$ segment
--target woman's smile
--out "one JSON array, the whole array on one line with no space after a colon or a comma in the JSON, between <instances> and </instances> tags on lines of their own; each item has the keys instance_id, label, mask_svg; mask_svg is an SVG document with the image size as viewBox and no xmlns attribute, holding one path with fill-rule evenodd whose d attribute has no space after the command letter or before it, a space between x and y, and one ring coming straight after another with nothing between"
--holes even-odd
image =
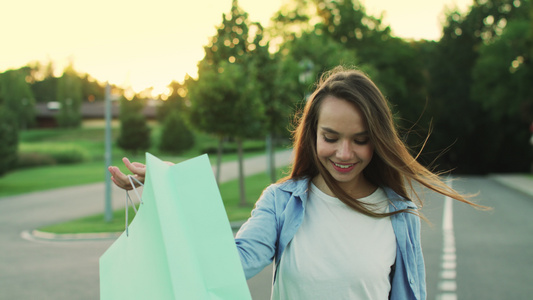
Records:
<instances>
[{"instance_id":1,"label":"woman's smile","mask_svg":"<svg viewBox=\"0 0 533 300\"><path fill-rule=\"evenodd\" d=\"M337 163L331 160L330 161L333 165L334 168L339 172L343 173L347 173L353 170L356 164L357 163L348 163L350 164L342 163Z\"/></svg>"}]
</instances>

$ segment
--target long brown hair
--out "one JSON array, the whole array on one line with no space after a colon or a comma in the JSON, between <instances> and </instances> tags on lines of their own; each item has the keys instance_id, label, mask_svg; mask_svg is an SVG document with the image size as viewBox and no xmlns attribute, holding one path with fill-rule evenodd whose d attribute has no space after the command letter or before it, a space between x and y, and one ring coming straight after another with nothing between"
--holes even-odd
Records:
<instances>
[{"instance_id":1,"label":"long brown hair","mask_svg":"<svg viewBox=\"0 0 533 300\"><path fill-rule=\"evenodd\" d=\"M399 137L396 129L388 102L374 83L362 71L338 67L322 76L314 93L310 96L298 121L297 127L293 132L293 145L295 154L291 174L282 180L295 179L306 177L313 178L319 174L323 177L330 190L343 202L357 211L373 217L383 217L405 211L417 213L409 210L403 210L387 213L376 213L364 203L352 197L343 190L320 162L316 152L318 118L321 105L326 96L333 96L351 103L360 109L364 117L371 141L375 147L373 158L363 172L366 179L375 185L388 187L404 198L416 202L418 206L422 208L423 202L418 196L413 186L413 180L438 193L471 205L481 208L483 207L468 200L468 196L461 195L442 181L439 175L430 171L419 163ZM408 191L417 197L412 200Z\"/></svg>"}]
</instances>

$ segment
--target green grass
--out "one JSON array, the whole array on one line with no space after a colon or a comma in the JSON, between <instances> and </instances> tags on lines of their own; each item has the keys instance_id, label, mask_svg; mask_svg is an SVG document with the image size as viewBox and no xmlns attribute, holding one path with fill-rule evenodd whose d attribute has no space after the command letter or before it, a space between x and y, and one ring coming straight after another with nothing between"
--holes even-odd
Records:
<instances>
[{"instance_id":1,"label":"green grass","mask_svg":"<svg viewBox=\"0 0 533 300\"><path fill-rule=\"evenodd\" d=\"M266 173L261 173L247 177L245 182L246 188L246 196L248 205L244 206L239 206L239 191L238 180L229 181L220 185L220 191L229 221L238 221L247 219L250 215L252 208L264 189L270 184L269 179ZM113 212L113 221L108 223L104 221L104 214L99 214L78 219L62 223L39 228L40 231L55 233L88 233L111 232L119 232L125 230L125 210L121 209ZM287 168L282 168L277 170L279 178L286 175ZM129 215L130 224L134 217L133 209L130 206Z\"/></svg>"},{"instance_id":2,"label":"green grass","mask_svg":"<svg viewBox=\"0 0 533 300\"><path fill-rule=\"evenodd\" d=\"M70 147L83 148L88 157L87 161L81 163L66 165L54 165L20 169L9 172L0 178L0 197L10 196L19 194L104 181L106 170L104 160L104 128L101 122L83 123L82 128L72 129L44 129L26 130L20 132L20 144L19 149L25 150L38 149L45 149L59 150ZM207 134L196 133L196 143L194 148L181 155L170 155L159 152L155 144L161 128L155 123L150 125L153 130L152 141L153 146L147 151L160 158L177 163L184 160L203 154L203 149L216 147L219 142ZM112 151L112 165L119 166L123 173L127 171L122 162L122 157L127 156L132 161L145 162L145 157L144 153L133 155L125 152L114 145ZM249 149L258 149L265 141L246 141L243 145ZM237 159L237 154L233 153L223 154L222 162L233 161ZM264 151L245 151L245 158L264 154ZM118 123L114 122L113 139L119 135ZM212 153L209 157L212 165L216 165L216 155ZM230 142L227 147L233 147Z\"/></svg>"},{"instance_id":3,"label":"green grass","mask_svg":"<svg viewBox=\"0 0 533 300\"><path fill-rule=\"evenodd\" d=\"M102 162L92 162L90 163L67 165L58 165L19 170L9 173L0 179L0 197L8 196L63 187L99 182L104 181L105 167Z\"/></svg>"}]
</instances>

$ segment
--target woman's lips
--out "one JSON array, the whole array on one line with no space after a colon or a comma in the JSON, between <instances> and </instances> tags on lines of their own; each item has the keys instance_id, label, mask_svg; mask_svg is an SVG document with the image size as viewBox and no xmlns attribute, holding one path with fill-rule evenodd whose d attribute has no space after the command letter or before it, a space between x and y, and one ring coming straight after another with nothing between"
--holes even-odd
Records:
<instances>
[{"instance_id":1,"label":"woman's lips","mask_svg":"<svg viewBox=\"0 0 533 300\"><path fill-rule=\"evenodd\" d=\"M346 164L336 163L330 160L334 169L339 172L343 173L347 173L354 169L356 163Z\"/></svg>"}]
</instances>

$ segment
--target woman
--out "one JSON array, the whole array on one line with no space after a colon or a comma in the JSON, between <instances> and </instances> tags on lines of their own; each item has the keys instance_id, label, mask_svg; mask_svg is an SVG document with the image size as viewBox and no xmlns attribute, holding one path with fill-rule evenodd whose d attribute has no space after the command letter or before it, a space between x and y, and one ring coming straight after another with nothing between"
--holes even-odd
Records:
<instances>
[{"instance_id":1,"label":"woman","mask_svg":"<svg viewBox=\"0 0 533 300\"><path fill-rule=\"evenodd\" d=\"M410 200L409 193L416 195L411 185L415 181L432 190L460 201L477 206L442 182L439 177L422 166L412 157L398 136L387 101L372 81L361 72L338 67L323 77L305 107L294 136L294 160L291 174L265 190L256 204L251 217L236 234L236 243L247 279L254 276L275 260L275 266L272 299L426 299L424 262L420 242L420 217L417 212L417 206ZM129 183L125 175L115 167L110 167L114 182L122 188L128 188ZM126 165L141 181L144 176L144 165L125 160Z\"/></svg>"}]
</instances>

